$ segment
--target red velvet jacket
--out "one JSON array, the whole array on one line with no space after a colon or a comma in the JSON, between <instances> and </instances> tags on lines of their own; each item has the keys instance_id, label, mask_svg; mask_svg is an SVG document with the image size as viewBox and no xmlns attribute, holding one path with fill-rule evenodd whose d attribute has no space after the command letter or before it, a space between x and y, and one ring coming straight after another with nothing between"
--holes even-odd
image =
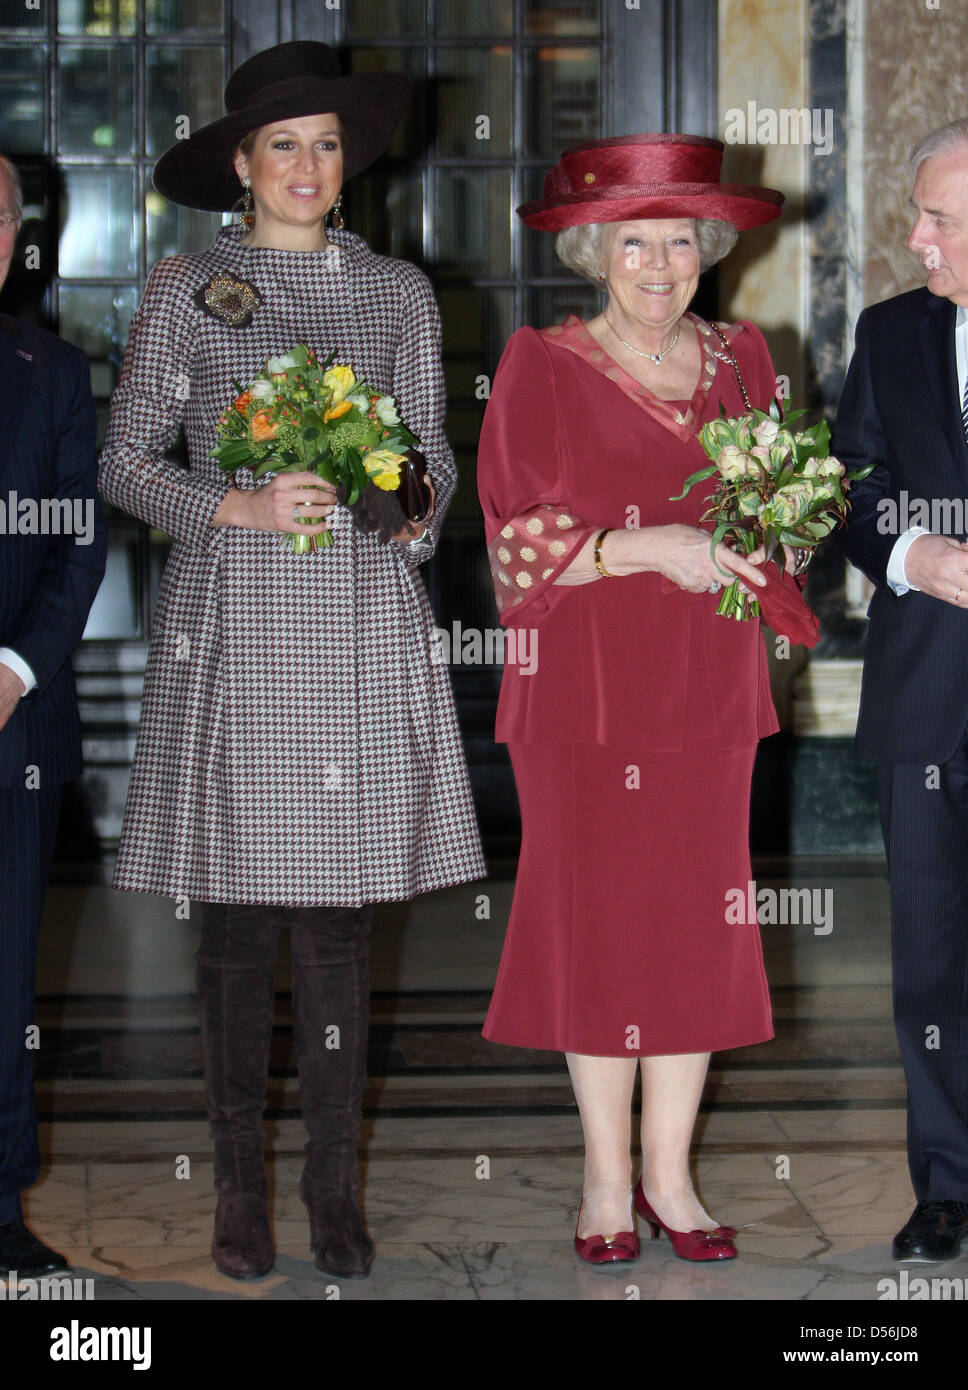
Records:
<instances>
[{"instance_id":1,"label":"red velvet jacket","mask_svg":"<svg viewBox=\"0 0 968 1390\"><path fill-rule=\"evenodd\" d=\"M643 573L572 586L555 586L554 580L591 533L610 527L697 524L716 479L696 486L683 501L673 502L687 476L708 463L696 436L703 422L718 415L721 402L730 416L745 410L734 367L725 358L721 341L701 320L695 320L704 354L700 381L690 404L660 401L620 368L597 344L578 318L540 332L522 327L509 341L494 380L479 445L478 478L501 618L513 636L528 628L526 652L508 652L497 713L497 741L552 743L582 741L670 753L707 744L721 748L748 745L777 730L759 621L737 622L718 616L713 594L694 595L672 586L657 573ZM775 393L775 372L761 332L743 320L725 329L752 403L766 410Z\"/></svg>"}]
</instances>

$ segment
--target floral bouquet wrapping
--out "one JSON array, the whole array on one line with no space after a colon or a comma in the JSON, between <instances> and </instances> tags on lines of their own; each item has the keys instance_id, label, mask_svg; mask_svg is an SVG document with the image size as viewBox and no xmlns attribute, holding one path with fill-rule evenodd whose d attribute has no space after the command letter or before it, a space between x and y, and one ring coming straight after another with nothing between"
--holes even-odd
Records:
<instances>
[{"instance_id":1,"label":"floral bouquet wrapping","mask_svg":"<svg viewBox=\"0 0 968 1390\"><path fill-rule=\"evenodd\" d=\"M756 409L737 417L727 417L721 406L721 417L704 424L698 436L711 464L688 477L681 495L669 500L680 500L698 483L719 473L720 481L701 519L714 523L711 547L731 536L746 555L765 545L768 559L775 559L782 574L784 567L783 545L811 551L846 517L848 506L846 494L852 482L866 476L873 464L847 474L843 465L829 453L830 430L825 420L804 431L793 433L788 426L806 412L798 411L782 417L777 401L771 402L769 413ZM750 594L742 592L735 578L724 590L716 613L742 621L760 615L760 605Z\"/></svg>"},{"instance_id":2,"label":"floral bouquet wrapping","mask_svg":"<svg viewBox=\"0 0 968 1390\"><path fill-rule=\"evenodd\" d=\"M214 456L223 472L233 473L240 468L250 469L255 482L269 473L311 471L336 487L347 506L353 507L370 485L387 492L400 489L402 481L412 485L410 466L418 467L421 480L426 463L413 447L418 441L399 418L394 398L357 379L351 366L333 363L334 353L321 362L307 345L298 343L282 356L270 357L252 382L244 388L233 382L237 394L219 418ZM319 536L285 533L279 541L298 556L334 545L332 532L327 530ZM312 525L314 518L293 518ZM410 515L413 522L424 518Z\"/></svg>"}]
</instances>

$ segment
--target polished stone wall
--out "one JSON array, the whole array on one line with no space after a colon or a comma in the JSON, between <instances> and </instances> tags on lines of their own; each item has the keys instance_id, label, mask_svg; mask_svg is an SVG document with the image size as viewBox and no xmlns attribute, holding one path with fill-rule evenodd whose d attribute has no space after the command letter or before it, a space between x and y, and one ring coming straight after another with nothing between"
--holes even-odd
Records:
<instances>
[{"instance_id":1,"label":"polished stone wall","mask_svg":"<svg viewBox=\"0 0 968 1390\"><path fill-rule=\"evenodd\" d=\"M930 8L923 3L886 4L881 0L850 0L863 14L863 43L851 44L851 62L863 64L863 176L854 191L863 198L863 238L862 291L864 303L874 303L925 283L917 260L904 244L912 222L909 200L914 179L907 159L912 145L925 134L968 113L968 0L941 0Z\"/></svg>"},{"instance_id":2,"label":"polished stone wall","mask_svg":"<svg viewBox=\"0 0 968 1390\"><path fill-rule=\"evenodd\" d=\"M807 98L807 44L805 21L808 0L720 0L719 19L719 137L727 143L722 170L724 182L769 186L783 191L786 198L782 218L766 227L746 232L719 270L720 312L727 319L748 318L757 324L767 337L778 373L789 378L793 397L803 400L805 312L808 301L806 234L802 211L809 187L811 156L802 144L768 142L769 132L764 125L765 113L804 106Z\"/></svg>"}]
</instances>

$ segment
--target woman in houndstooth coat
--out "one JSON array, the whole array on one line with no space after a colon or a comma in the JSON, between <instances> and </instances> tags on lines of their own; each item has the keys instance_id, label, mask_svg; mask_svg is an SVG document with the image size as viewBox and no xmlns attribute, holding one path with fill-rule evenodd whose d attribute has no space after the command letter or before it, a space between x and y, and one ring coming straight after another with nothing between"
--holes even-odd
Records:
<instances>
[{"instance_id":1,"label":"woman in houndstooth coat","mask_svg":"<svg viewBox=\"0 0 968 1390\"><path fill-rule=\"evenodd\" d=\"M457 477L444 433L439 318L429 282L415 266L374 254L358 236L324 225L344 179L381 153L402 111L408 84L398 73L340 78L332 51L320 43L291 43L255 56L235 72L226 88L227 116L169 150L155 169L155 186L173 201L214 210L233 206L245 185L251 222L224 226L208 252L170 257L154 267L132 326L101 461L101 487L106 499L174 538L155 612L139 733L114 886L200 901L199 1006L218 1195L213 1251L217 1267L236 1278L259 1278L272 1268L261 1138L277 941L283 924L292 928L294 1026L304 1115L311 1140L300 1190L309 1209L317 1265L332 1275L364 1276L373 1257L356 1201L356 1145L365 1075L368 1010L367 941L371 905L478 878L485 872L446 667L434 661L434 623L417 567L432 553ZM218 416L241 383L298 341L353 367L358 377L393 395L428 462L435 507L421 535L397 518L365 532L327 484L307 474L279 475L268 484L236 490L212 459ZM335 545L298 558L279 545L280 531L321 533L329 525ZM183 423L191 459L188 471L164 458Z\"/></svg>"}]
</instances>

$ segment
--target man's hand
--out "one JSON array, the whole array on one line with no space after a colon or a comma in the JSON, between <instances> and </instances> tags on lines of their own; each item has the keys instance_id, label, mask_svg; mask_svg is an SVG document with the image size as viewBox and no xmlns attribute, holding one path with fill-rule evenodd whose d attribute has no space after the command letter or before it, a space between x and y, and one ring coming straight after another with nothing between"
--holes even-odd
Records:
<instances>
[{"instance_id":1,"label":"man's hand","mask_svg":"<svg viewBox=\"0 0 968 1390\"><path fill-rule=\"evenodd\" d=\"M962 608L968 608L968 543L960 543L949 537L934 535L923 535L913 541L905 556L905 571L909 581L927 595Z\"/></svg>"},{"instance_id":2,"label":"man's hand","mask_svg":"<svg viewBox=\"0 0 968 1390\"><path fill-rule=\"evenodd\" d=\"M20 677L9 667L0 662L0 730L4 727L14 712L26 688Z\"/></svg>"}]
</instances>

